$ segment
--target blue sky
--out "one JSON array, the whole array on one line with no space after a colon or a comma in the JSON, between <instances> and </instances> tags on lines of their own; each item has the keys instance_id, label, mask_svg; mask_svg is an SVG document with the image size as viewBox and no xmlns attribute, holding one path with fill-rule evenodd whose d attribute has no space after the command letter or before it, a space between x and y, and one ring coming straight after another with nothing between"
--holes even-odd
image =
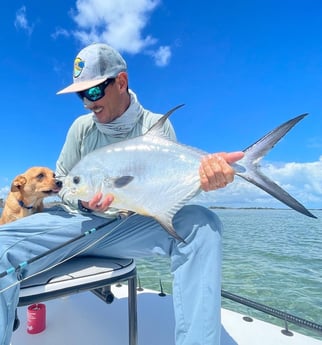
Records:
<instances>
[{"instance_id":1,"label":"blue sky","mask_svg":"<svg viewBox=\"0 0 322 345\"><path fill-rule=\"evenodd\" d=\"M302 113L310 113L262 160L263 171L310 208L322 208L322 3L318 0L267 0L221 1L211 0L197 1L143 0L21 1L10 1L2 9L0 25L1 31L0 69L2 108L2 123L0 127L0 144L2 148L0 175L0 197L5 197L13 178L31 166L42 165L54 168L67 131L73 120L86 110L74 94L57 96L55 92L71 83L74 57L81 48L94 41L106 42L119 49L128 62L130 87L136 92L142 104L153 111L163 113L177 104L185 103L185 107L174 114L172 119L179 141L210 152L242 150L281 123ZM281 206L281 204L247 183L237 179L233 184L224 190L210 193L203 199L217 205L234 206Z\"/></svg>"}]
</instances>

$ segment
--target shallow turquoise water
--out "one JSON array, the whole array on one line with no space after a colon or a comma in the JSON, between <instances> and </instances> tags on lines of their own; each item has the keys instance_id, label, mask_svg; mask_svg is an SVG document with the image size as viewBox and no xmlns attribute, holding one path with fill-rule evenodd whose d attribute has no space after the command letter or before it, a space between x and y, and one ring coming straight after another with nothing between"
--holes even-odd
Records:
<instances>
[{"instance_id":1,"label":"shallow turquoise water","mask_svg":"<svg viewBox=\"0 0 322 345\"><path fill-rule=\"evenodd\" d=\"M220 209L215 211L220 217L224 225L223 246L223 267L222 288L230 292L280 310L317 323L322 323L322 223L321 219L312 219L290 210L230 209L224 210ZM169 273L169 263L167 259L157 258L138 261L138 269L141 282L145 287L158 288L160 279L165 290L171 293L171 277ZM249 314L264 319L270 318L261 313L252 311L247 308L223 299L223 307ZM318 217L322 218L322 210L312 212Z\"/></svg>"}]
</instances>

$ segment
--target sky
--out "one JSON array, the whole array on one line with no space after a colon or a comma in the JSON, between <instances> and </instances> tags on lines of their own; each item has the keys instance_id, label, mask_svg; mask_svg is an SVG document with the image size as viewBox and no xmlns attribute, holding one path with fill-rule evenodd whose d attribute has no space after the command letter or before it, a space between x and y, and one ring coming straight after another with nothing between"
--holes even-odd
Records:
<instances>
[{"instance_id":1,"label":"sky","mask_svg":"<svg viewBox=\"0 0 322 345\"><path fill-rule=\"evenodd\" d=\"M179 1L165 0L105 0L25 1L15 0L2 7L0 25L0 71L2 107L0 142L2 149L0 168L0 198L5 198L15 177L32 166L45 166L55 169L56 162L71 123L80 115L87 112L74 94L56 96L56 92L71 83L74 58L83 47L92 42L108 43L121 52L128 64L129 86L136 94L144 107L158 113L163 113L183 102L185 106L170 116L179 141L209 152L236 151L242 150L282 123L302 113L310 113L276 145L261 162L262 171L309 208L322 208L322 3L318 0L225 0ZM200 199L213 205L232 207L284 207L282 204L250 184L236 177L235 181L223 190L201 194Z\"/></svg>"}]
</instances>

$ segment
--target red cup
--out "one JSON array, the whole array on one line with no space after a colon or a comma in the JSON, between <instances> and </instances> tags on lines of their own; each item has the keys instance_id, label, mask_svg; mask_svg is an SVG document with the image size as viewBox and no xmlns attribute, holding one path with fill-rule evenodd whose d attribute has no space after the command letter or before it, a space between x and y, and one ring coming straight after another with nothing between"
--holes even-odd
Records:
<instances>
[{"instance_id":1,"label":"red cup","mask_svg":"<svg viewBox=\"0 0 322 345\"><path fill-rule=\"evenodd\" d=\"M36 334L42 332L46 327L46 308L45 304L37 303L29 306L28 305L27 312L27 332L30 334Z\"/></svg>"}]
</instances>

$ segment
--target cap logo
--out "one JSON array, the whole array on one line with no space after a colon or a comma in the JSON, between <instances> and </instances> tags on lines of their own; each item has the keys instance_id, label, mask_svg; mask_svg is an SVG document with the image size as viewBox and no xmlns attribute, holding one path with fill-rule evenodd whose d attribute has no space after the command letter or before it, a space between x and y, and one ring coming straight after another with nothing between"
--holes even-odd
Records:
<instances>
[{"instance_id":1,"label":"cap logo","mask_svg":"<svg viewBox=\"0 0 322 345\"><path fill-rule=\"evenodd\" d=\"M85 65L85 61L83 60L79 57L77 57L74 62L74 70L73 74L74 78L75 78L79 77Z\"/></svg>"}]
</instances>

